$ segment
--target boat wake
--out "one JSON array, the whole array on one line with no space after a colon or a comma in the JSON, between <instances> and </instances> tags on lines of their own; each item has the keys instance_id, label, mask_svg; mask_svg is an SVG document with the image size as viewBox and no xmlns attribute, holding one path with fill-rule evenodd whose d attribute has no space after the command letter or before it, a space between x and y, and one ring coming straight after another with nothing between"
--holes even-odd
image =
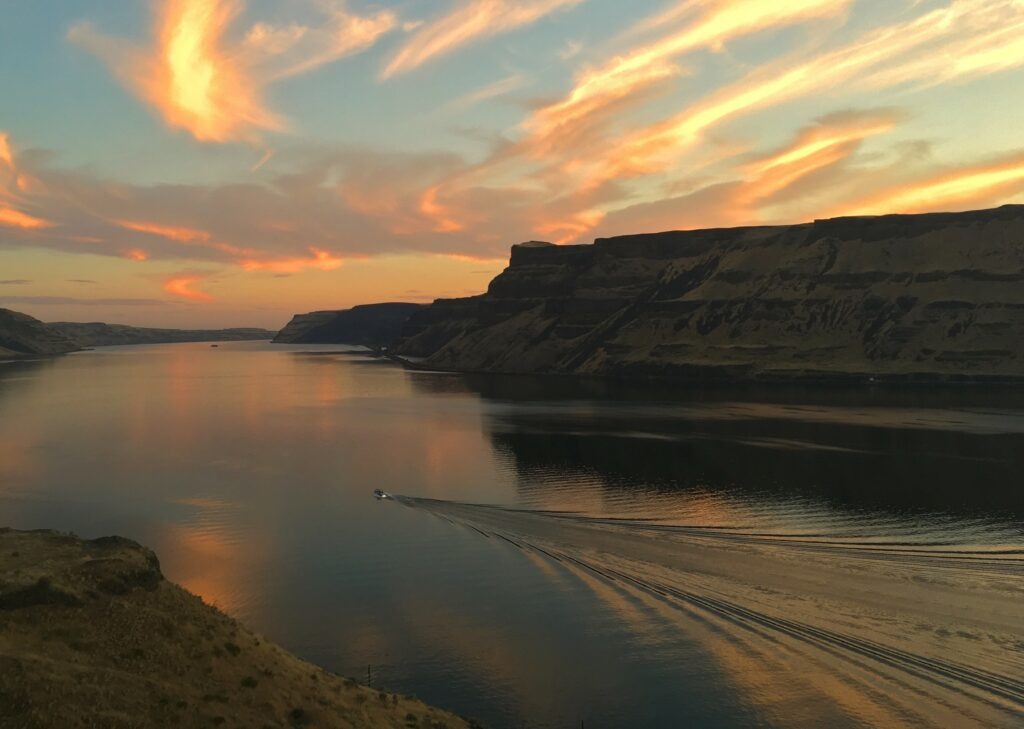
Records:
<instances>
[{"instance_id":1,"label":"boat wake","mask_svg":"<svg viewBox=\"0 0 1024 729\"><path fill-rule=\"evenodd\" d=\"M740 700L749 702L769 724L791 726L1019 727L1024 719L1024 551L1017 545L990 547L932 542L833 539L826 535L788 535L703 526L681 526L395 496L395 501L521 550L551 577L576 576L640 633L652 619L697 642L732 681Z\"/></svg>"}]
</instances>

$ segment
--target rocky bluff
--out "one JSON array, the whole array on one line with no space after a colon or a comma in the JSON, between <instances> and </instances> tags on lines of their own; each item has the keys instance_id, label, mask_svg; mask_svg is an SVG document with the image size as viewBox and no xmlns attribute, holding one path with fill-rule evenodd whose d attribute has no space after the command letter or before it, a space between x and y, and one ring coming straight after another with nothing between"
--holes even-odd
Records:
<instances>
[{"instance_id":1,"label":"rocky bluff","mask_svg":"<svg viewBox=\"0 0 1024 729\"><path fill-rule=\"evenodd\" d=\"M465 371L679 377L696 379L871 380L981 380L1024 379L1024 205L972 212L837 218L799 225L680 231L599 239L592 245L557 246L534 242L513 247L510 264L481 296L438 301L411 316L394 351L408 357L426 357L425 366Z\"/></svg>"}]
</instances>

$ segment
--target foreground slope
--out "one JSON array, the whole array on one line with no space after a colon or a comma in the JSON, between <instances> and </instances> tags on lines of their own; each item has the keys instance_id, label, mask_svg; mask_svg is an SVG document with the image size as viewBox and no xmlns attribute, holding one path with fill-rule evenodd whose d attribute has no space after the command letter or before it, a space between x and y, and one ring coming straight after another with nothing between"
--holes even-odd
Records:
<instances>
[{"instance_id":1,"label":"foreground slope","mask_svg":"<svg viewBox=\"0 0 1024 729\"><path fill-rule=\"evenodd\" d=\"M1014 379L1024 377L1024 205L973 212L840 218L800 225L683 231L600 239L592 245L556 246L534 243L513 247L510 264L482 296L440 301L412 316L395 351L405 356L426 358L425 367L471 371L739 379L910 380Z\"/></svg>"},{"instance_id":2,"label":"foreground slope","mask_svg":"<svg viewBox=\"0 0 1024 729\"><path fill-rule=\"evenodd\" d=\"M421 309L423 305L411 303L395 302L362 305L346 310L328 310L296 315L272 340L276 343L304 343L350 344L372 347L386 346L398 339L406 322L412 314Z\"/></svg>"},{"instance_id":3,"label":"foreground slope","mask_svg":"<svg viewBox=\"0 0 1024 729\"><path fill-rule=\"evenodd\" d=\"M49 329L47 325L28 315L14 311L0 308L0 359L31 355L39 355L60 354L76 350L81 346L61 333Z\"/></svg>"},{"instance_id":4,"label":"foreground slope","mask_svg":"<svg viewBox=\"0 0 1024 729\"><path fill-rule=\"evenodd\" d=\"M130 541L115 537L86 541L53 532L20 532L0 528L0 729L98 727L105 729L163 727L416 727L431 729L468 727L464 720L411 699L366 688L304 662L252 632L179 587L164 580L154 553Z\"/></svg>"}]
</instances>

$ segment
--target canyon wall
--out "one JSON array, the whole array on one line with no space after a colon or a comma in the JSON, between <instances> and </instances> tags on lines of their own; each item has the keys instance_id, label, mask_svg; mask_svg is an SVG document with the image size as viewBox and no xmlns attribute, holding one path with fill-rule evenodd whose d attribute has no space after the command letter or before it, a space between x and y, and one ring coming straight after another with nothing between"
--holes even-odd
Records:
<instances>
[{"instance_id":1,"label":"canyon wall","mask_svg":"<svg viewBox=\"0 0 1024 729\"><path fill-rule=\"evenodd\" d=\"M985 211L828 219L800 225L680 231L599 239L592 245L556 246L533 242L513 247L510 264L479 297L438 301L411 316L394 351L439 369L512 373L551 373L635 377L663 376L705 380L998 380L1024 378L1024 206L1014 205Z\"/></svg>"},{"instance_id":2,"label":"canyon wall","mask_svg":"<svg viewBox=\"0 0 1024 729\"><path fill-rule=\"evenodd\" d=\"M328 310L296 315L273 339L273 343L316 343L361 345L373 348L388 345L398 338L406 322L412 314L422 308L420 304L395 302L362 305L346 310Z\"/></svg>"}]
</instances>

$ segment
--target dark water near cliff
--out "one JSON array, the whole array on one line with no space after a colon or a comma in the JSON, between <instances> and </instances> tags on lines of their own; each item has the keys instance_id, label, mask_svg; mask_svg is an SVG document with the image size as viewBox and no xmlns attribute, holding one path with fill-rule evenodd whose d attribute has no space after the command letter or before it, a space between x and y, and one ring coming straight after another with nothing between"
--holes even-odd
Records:
<instances>
[{"instance_id":1,"label":"dark water near cliff","mask_svg":"<svg viewBox=\"0 0 1024 729\"><path fill-rule=\"evenodd\" d=\"M525 378L484 378L410 372L357 355L317 354L258 343L107 348L54 360L0 365L0 525L56 528L91 537L118 532L156 548L168 576L309 660L364 681L369 663L375 685L418 696L496 727L659 727L1016 725L1024 705L1024 391L669 389ZM369 494L378 487L417 499L376 503Z\"/></svg>"}]
</instances>

